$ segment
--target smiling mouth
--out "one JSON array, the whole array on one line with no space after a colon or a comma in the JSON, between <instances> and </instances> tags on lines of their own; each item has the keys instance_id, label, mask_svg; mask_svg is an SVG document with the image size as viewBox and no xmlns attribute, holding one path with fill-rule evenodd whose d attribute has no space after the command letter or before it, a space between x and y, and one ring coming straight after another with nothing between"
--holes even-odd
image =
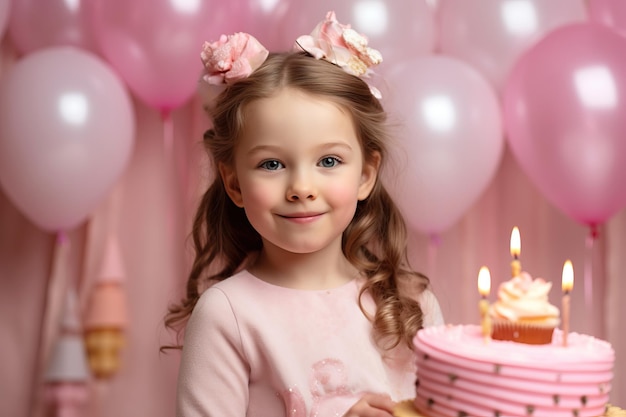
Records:
<instances>
[{"instance_id":1,"label":"smiling mouth","mask_svg":"<svg viewBox=\"0 0 626 417\"><path fill-rule=\"evenodd\" d=\"M281 217L287 220L288 220L299 223L305 223L313 221L317 219L322 216L323 213L297 213L299 214L285 215L278 215Z\"/></svg>"}]
</instances>

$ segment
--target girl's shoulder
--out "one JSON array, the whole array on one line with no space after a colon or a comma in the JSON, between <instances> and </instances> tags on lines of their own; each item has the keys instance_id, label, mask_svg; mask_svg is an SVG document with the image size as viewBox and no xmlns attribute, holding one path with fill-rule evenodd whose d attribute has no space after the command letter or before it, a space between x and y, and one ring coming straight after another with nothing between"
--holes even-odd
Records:
<instances>
[{"instance_id":1,"label":"girl's shoulder","mask_svg":"<svg viewBox=\"0 0 626 417\"><path fill-rule=\"evenodd\" d=\"M246 284L253 277L248 271L244 269L225 279L217 282L208 288L217 288L225 290L234 289Z\"/></svg>"},{"instance_id":2,"label":"girl's shoulder","mask_svg":"<svg viewBox=\"0 0 626 417\"><path fill-rule=\"evenodd\" d=\"M193 309L192 315L204 317L206 321L210 320L214 321L219 318L240 316L242 312L251 311L262 307L266 297L259 297L255 288L255 280L247 271L243 270L223 280L216 282L204 289Z\"/></svg>"},{"instance_id":3,"label":"girl's shoulder","mask_svg":"<svg viewBox=\"0 0 626 417\"><path fill-rule=\"evenodd\" d=\"M213 281L199 291L201 291L199 302L206 302L207 299L218 298L223 298L228 299L242 292L247 292L250 285L249 281L251 277L247 271L243 270L236 273L230 277L219 281Z\"/></svg>"}]
</instances>

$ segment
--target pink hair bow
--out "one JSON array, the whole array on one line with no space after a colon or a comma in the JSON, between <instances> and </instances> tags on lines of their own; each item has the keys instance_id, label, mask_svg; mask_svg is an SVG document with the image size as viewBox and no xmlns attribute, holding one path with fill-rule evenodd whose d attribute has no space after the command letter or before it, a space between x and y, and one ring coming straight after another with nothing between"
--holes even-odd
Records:
<instances>
[{"instance_id":1,"label":"pink hair bow","mask_svg":"<svg viewBox=\"0 0 626 417\"><path fill-rule=\"evenodd\" d=\"M230 84L236 81L247 77L263 63L268 56L269 52L258 40L251 35L246 33L239 32L229 36L222 35L219 40L211 43L205 41L201 54L201 58L207 71L203 78L207 82L213 85Z\"/></svg>"},{"instance_id":2,"label":"pink hair bow","mask_svg":"<svg viewBox=\"0 0 626 417\"><path fill-rule=\"evenodd\" d=\"M368 46L368 41L367 37L357 32L348 25L341 24L337 21L335 12L329 11L323 21L319 23L309 35L300 36L296 41L294 48L303 50L317 59L323 59L340 67L350 74L360 77L367 78L371 73L371 68L381 63L383 59L380 52ZM370 85L370 89L375 97L381 98L380 91Z\"/></svg>"}]
</instances>

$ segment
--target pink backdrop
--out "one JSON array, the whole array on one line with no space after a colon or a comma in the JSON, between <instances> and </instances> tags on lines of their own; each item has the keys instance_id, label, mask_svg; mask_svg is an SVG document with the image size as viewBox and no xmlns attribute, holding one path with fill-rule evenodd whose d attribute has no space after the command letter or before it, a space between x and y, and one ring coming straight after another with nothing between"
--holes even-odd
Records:
<instances>
[{"instance_id":1,"label":"pink backdrop","mask_svg":"<svg viewBox=\"0 0 626 417\"><path fill-rule=\"evenodd\" d=\"M91 382L87 417L147 416L164 417L173 415L178 354L159 354L159 346L172 340L161 323L168 304L179 298L186 276L191 252L187 237L192 210L204 184L207 165L198 142L207 125L198 98L173 112L173 149L165 148L163 121L155 110L135 98L136 130L135 146L130 164L115 188L86 223L69 232L71 247L68 272L64 279L79 288L80 307L84 310L98 267L107 235L112 229L118 236L127 273L125 284L129 301L129 324L120 372L107 382ZM458 222L441 234L437 243L418 231L411 232L411 259L413 266L429 275L448 323L478 321L476 278L481 265L490 266L494 288L510 275L509 235L513 226L520 226L522 241L521 263L524 269L554 282L552 301L559 306L561 271L564 259L573 259L576 278L572 302L572 330L608 339L617 351L616 373L611 401L626 407L626 336L621 318L626 316L626 283L621 277L621 269L626 267L626 211L622 210L602 227L592 249L585 248L588 230L560 212L543 197L524 174L507 146L494 180ZM49 280L54 254L55 235L39 229L23 216L0 190L0 410L2 416L43 415L39 392L44 345L41 334L47 297L62 294L62 284ZM0 74L12 65L15 54L6 39L0 51ZM592 266L591 287L585 284L585 266ZM593 295L585 300L584 293Z\"/></svg>"}]
</instances>

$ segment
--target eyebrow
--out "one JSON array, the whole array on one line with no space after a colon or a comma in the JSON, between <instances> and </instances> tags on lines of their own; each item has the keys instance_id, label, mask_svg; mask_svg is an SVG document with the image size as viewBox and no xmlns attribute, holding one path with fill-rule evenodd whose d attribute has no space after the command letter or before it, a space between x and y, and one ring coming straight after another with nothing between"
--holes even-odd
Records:
<instances>
[{"instance_id":1,"label":"eyebrow","mask_svg":"<svg viewBox=\"0 0 626 417\"><path fill-rule=\"evenodd\" d=\"M353 148L349 144L342 142L330 142L328 143L324 143L319 145L316 149L321 151L327 149L337 148L338 147L343 148L351 152ZM268 145L257 145L250 149L247 153L249 155L253 155L260 152L265 151L277 151L282 149L282 146Z\"/></svg>"}]
</instances>

